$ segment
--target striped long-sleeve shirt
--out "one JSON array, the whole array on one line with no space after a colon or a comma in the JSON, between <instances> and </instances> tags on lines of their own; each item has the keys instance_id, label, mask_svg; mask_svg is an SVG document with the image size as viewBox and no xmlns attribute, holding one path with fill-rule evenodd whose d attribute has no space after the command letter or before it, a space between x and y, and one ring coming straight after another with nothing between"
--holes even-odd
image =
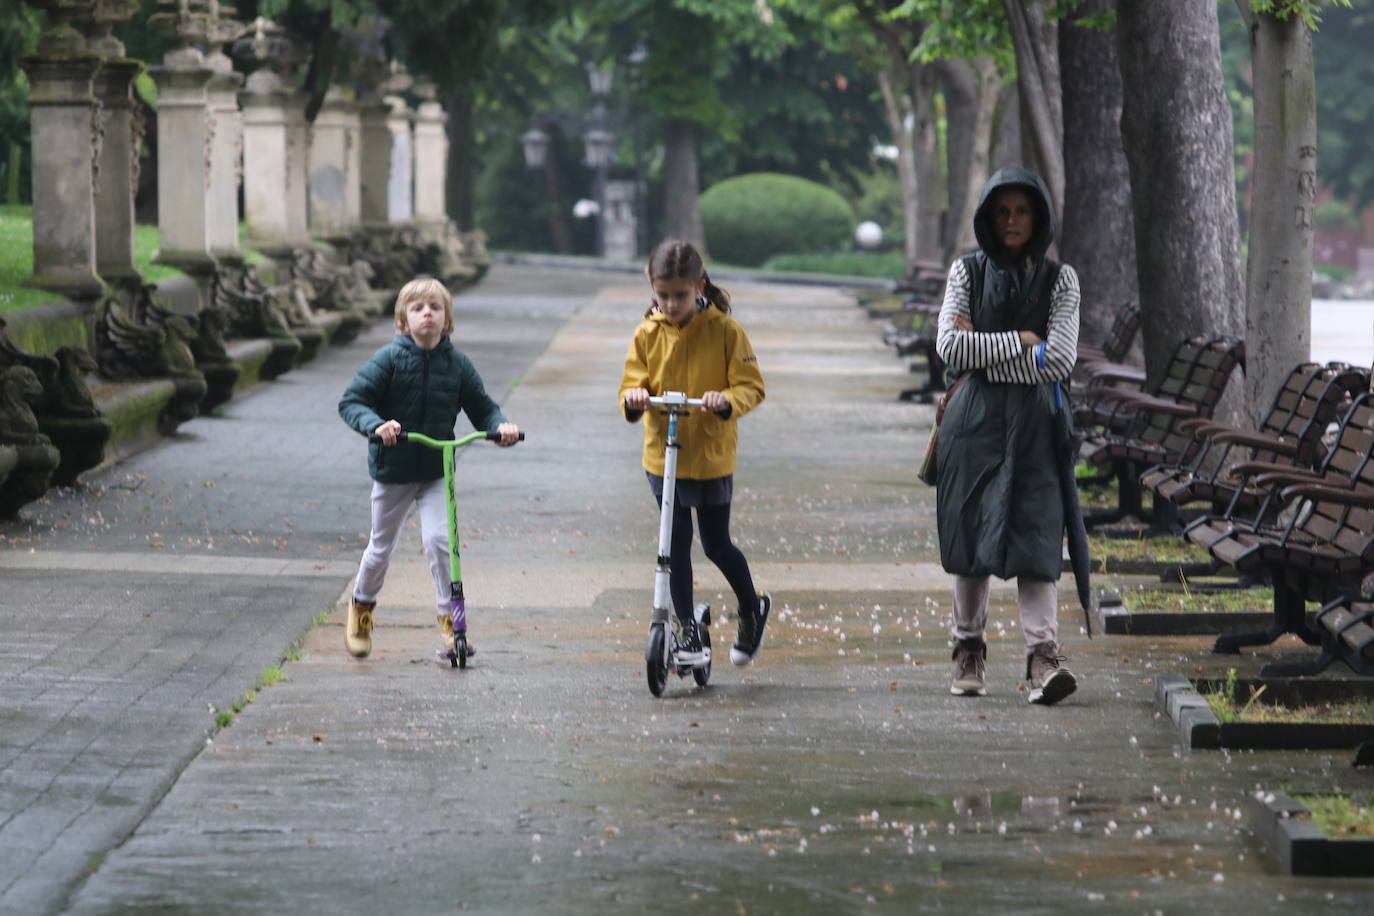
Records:
<instances>
[{"instance_id":1,"label":"striped long-sleeve shirt","mask_svg":"<svg viewBox=\"0 0 1374 916\"><path fill-rule=\"evenodd\" d=\"M955 328L956 315L971 320L970 296L972 283L961 257L955 260L950 271L938 320L936 351L949 367L959 371L982 370L987 381L998 383L1035 384L1066 379L1076 363L1079 322L1080 291L1076 272L1068 265L1062 265L1057 279L1051 291L1047 338L1044 346L1024 348L1017 331L994 332L962 331Z\"/></svg>"}]
</instances>

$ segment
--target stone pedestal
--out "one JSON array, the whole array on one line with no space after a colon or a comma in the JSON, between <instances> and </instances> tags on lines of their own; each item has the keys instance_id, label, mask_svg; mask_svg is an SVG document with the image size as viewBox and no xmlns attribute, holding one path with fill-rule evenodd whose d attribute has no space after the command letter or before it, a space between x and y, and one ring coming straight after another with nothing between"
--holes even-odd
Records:
<instances>
[{"instance_id":1,"label":"stone pedestal","mask_svg":"<svg viewBox=\"0 0 1374 916\"><path fill-rule=\"evenodd\" d=\"M242 75L233 71L231 61L220 52L207 57L207 66L216 73L207 84L207 111L210 128L210 152L207 224L207 246L213 258L241 258L238 236L238 191L242 168L242 119L237 100L237 93L243 82Z\"/></svg>"},{"instance_id":2,"label":"stone pedestal","mask_svg":"<svg viewBox=\"0 0 1374 916\"><path fill-rule=\"evenodd\" d=\"M179 65L154 68L150 71L158 86L158 215L160 238L158 261L178 267L192 274L204 274L213 270L214 263L210 253L210 223L214 137L207 89L216 72L199 60L180 60Z\"/></svg>"},{"instance_id":3,"label":"stone pedestal","mask_svg":"<svg viewBox=\"0 0 1374 916\"><path fill-rule=\"evenodd\" d=\"M605 195L606 209L604 215L605 258L610 260L631 261L637 258L637 219L635 213L635 181L616 180L606 182Z\"/></svg>"},{"instance_id":4,"label":"stone pedestal","mask_svg":"<svg viewBox=\"0 0 1374 916\"><path fill-rule=\"evenodd\" d=\"M330 91L311 129L309 149L309 221L311 234L328 238L348 235L359 226L361 211L360 155L360 124L358 103Z\"/></svg>"},{"instance_id":5,"label":"stone pedestal","mask_svg":"<svg viewBox=\"0 0 1374 916\"><path fill-rule=\"evenodd\" d=\"M412 138L412 126L413 114L402 98L393 96L388 99L390 109L387 121L387 126L390 138L390 166L387 201L387 219L393 223L408 223L414 218L414 156Z\"/></svg>"},{"instance_id":6,"label":"stone pedestal","mask_svg":"<svg viewBox=\"0 0 1374 916\"><path fill-rule=\"evenodd\" d=\"M448 146L446 130L447 115L437 101L427 100L420 105L415 117L414 136L415 149L414 160L414 212L416 221L427 227L447 225L446 194L446 181Z\"/></svg>"},{"instance_id":7,"label":"stone pedestal","mask_svg":"<svg viewBox=\"0 0 1374 916\"><path fill-rule=\"evenodd\" d=\"M285 246L290 237L287 108L289 93L280 90L280 83L270 71L260 70L248 78L245 92L240 94L243 122L244 215L249 244L271 248Z\"/></svg>"},{"instance_id":8,"label":"stone pedestal","mask_svg":"<svg viewBox=\"0 0 1374 916\"><path fill-rule=\"evenodd\" d=\"M392 137L388 123L391 112L391 106L381 98L375 96L363 101L360 107L360 216L363 224L374 226L387 224L389 216L389 198L392 163Z\"/></svg>"},{"instance_id":9,"label":"stone pedestal","mask_svg":"<svg viewBox=\"0 0 1374 916\"><path fill-rule=\"evenodd\" d=\"M97 164L96 231L96 269L101 278L112 283L137 282L141 280L135 265L134 240L134 203L141 132L136 126L131 94L132 81L144 70L141 62L125 58L103 59L94 77L93 88L100 107L98 122L103 136Z\"/></svg>"},{"instance_id":10,"label":"stone pedestal","mask_svg":"<svg viewBox=\"0 0 1374 916\"><path fill-rule=\"evenodd\" d=\"M104 287L96 271L96 193L95 162L99 152L95 96L92 91L93 77L101 63L98 58L81 50L62 55L32 54L20 59L30 83L32 161L33 239L34 274L25 284L49 290L74 299L94 299L102 293Z\"/></svg>"}]
</instances>

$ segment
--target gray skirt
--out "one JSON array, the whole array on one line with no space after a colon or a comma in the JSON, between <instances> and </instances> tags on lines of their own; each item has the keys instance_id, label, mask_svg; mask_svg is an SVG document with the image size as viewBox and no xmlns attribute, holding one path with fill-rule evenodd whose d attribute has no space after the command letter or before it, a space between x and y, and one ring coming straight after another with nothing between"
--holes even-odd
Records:
<instances>
[{"instance_id":1,"label":"gray skirt","mask_svg":"<svg viewBox=\"0 0 1374 916\"><path fill-rule=\"evenodd\" d=\"M732 500L733 486L733 475L727 475L722 477L704 480L679 478L676 482L675 495L676 506L687 508L712 507L731 504ZM661 503L663 491L664 477L645 471L655 499Z\"/></svg>"}]
</instances>

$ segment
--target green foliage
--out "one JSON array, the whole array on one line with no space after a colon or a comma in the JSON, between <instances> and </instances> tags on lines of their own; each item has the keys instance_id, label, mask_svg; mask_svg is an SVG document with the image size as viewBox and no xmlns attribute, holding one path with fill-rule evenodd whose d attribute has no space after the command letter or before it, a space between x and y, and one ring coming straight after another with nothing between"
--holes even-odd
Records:
<instances>
[{"instance_id":1,"label":"green foliage","mask_svg":"<svg viewBox=\"0 0 1374 916\"><path fill-rule=\"evenodd\" d=\"M756 267L773 255L788 253L835 252L847 246L856 221L852 207L834 190L802 178L774 173L757 173L731 178L714 185L701 196L700 205L708 250L726 253L730 263Z\"/></svg>"},{"instance_id":2,"label":"green foliage","mask_svg":"<svg viewBox=\"0 0 1374 916\"><path fill-rule=\"evenodd\" d=\"M15 204L28 199L30 189L29 160L26 152L29 145L28 81L18 64L20 56L33 48L38 34L37 21L33 13L20 3L15 10L0 16L0 203Z\"/></svg>"},{"instance_id":3,"label":"green foliage","mask_svg":"<svg viewBox=\"0 0 1374 916\"><path fill-rule=\"evenodd\" d=\"M1351 230L1359 227L1359 217L1351 206L1345 201L1338 199L1331 199L1317 208L1314 215L1315 222L1317 227L1324 230Z\"/></svg>"},{"instance_id":4,"label":"green foliage","mask_svg":"<svg viewBox=\"0 0 1374 916\"><path fill-rule=\"evenodd\" d=\"M762 269L776 272L821 274L843 276L887 278L896 281L901 279L905 272L905 259L900 253L880 253L856 251L808 254L782 254L771 257L762 264Z\"/></svg>"}]
</instances>

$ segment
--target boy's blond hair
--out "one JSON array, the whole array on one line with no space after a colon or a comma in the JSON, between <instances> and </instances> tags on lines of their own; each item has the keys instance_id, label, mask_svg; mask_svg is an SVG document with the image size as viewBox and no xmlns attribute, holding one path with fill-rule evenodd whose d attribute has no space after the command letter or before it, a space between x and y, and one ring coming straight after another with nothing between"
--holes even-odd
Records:
<instances>
[{"instance_id":1,"label":"boy's blond hair","mask_svg":"<svg viewBox=\"0 0 1374 916\"><path fill-rule=\"evenodd\" d=\"M397 332L403 334L409 333L408 322L405 316L409 303L435 295L443 302L445 314L444 326L442 333L447 336L454 330L453 304L452 295L442 282L432 277L420 276L406 283L397 294L395 306L394 321Z\"/></svg>"}]
</instances>

